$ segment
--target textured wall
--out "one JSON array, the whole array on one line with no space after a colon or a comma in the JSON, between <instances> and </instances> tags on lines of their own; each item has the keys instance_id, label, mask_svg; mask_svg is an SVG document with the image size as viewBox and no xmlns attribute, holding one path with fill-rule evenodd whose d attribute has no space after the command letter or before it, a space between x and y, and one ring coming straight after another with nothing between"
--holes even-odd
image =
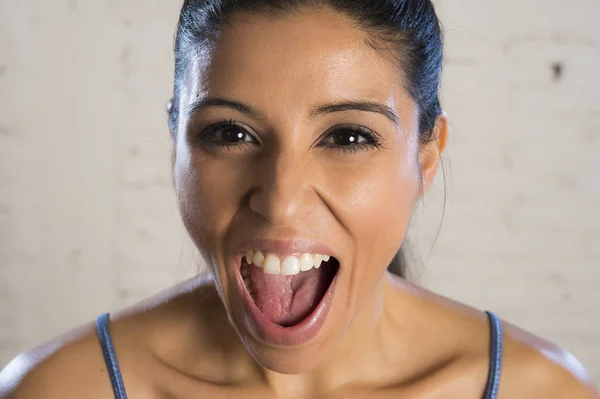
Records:
<instances>
[{"instance_id":1,"label":"textured wall","mask_svg":"<svg viewBox=\"0 0 600 399\"><path fill-rule=\"evenodd\" d=\"M198 266L195 251L183 231L172 194L170 164L170 141L163 107L171 89L173 33L180 1L142 0L0 0L0 366L16 353L106 311L127 305L191 276ZM447 33L447 57L442 98L452 122L452 136L446 161L447 205L443 228L430 253L441 215L444 182L440 178L416 215L413 235L427 265L415 271L421 281L436 290L476 306L496 311L504 318L563 345L576 354L600 383L600 245L600 160L600 26L596 21L600 8L598 0L438 0L437 5Z\"/></svg>"}]
</instances>

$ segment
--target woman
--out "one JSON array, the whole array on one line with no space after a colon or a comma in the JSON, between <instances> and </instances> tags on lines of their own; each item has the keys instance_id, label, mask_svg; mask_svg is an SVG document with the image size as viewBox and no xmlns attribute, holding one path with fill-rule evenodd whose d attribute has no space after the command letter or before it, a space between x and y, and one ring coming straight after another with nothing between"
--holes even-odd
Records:
<instances>
[{"instance_id":1,"label":"woman","mask_svg":"<svg viewBox=\"0 0 600 399\"><path fill-rule=\"evenodd\" d=\"M434 178L447 139L447 122L438 100L443 43L438 21L430 0L203 0L188 0L183 4L177 36L174 98L169 108L169 122L175 148L174 177L181 214L186 227L208 265L210 272L123 312L101 316L94 322L15 359L2 373L0 385L1 398L317 398L597 398L589 378L576 360L555 346L487 314L430 293L404 280L401 247L414 206Z\"/></svg>"}]
</instances>

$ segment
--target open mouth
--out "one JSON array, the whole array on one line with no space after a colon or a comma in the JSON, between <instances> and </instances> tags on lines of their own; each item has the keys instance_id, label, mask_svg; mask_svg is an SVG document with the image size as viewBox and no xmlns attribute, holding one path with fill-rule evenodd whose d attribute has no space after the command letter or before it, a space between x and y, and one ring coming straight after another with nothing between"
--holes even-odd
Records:
<instances>
[{"instance_id":1,"label":"open mouth","mask_svg":"<svg viewBox=\"0 0 600 399\"><path fill-rule=\"evenodd\" d=\"M324 299L332 286L339 268L339 261L332 256L306 253L282 257L260 251L248 251L242 254L240 272L246 292L256 308L266 320L278 326L288 328L301 324L312 317L321 319L325 317L326 312L318 312L319 307L324 307ZM319 325L323 322L314 321Z\"/></svg>"}]
</instances>

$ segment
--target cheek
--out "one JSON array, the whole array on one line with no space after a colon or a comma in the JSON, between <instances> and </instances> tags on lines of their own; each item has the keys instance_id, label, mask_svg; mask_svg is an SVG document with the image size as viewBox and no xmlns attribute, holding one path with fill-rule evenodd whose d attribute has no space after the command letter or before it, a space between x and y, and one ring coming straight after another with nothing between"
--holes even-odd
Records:
<instances>
[{"instance_id":1,"label":"cheek","mask_svg":"<svg viewBox=\"0 0 600 399\"><path fill-rule=\"evenodd\" d=\"M198 175L194 169L182 165L178 162L176 162L174 170L175 181L178 204L182 220L190 236L203 256L207 259L208 249L210 247L211 235L213 221L211 221L206 209L210 207L210 202L202 194L198 189L199 185Z\"/></svg>"},{"instance_id":2,"label":"cheek","mask_svg":"<svg viewBox=\"0 0 600 399\"><path fill-rule=\"evenodd\" d=\"M191 237L205 258L212 253L211 248L215 245L219 222L218 218L225 213L216 211L216 206L219 202L220 194L219 179L211 179L216 174L211 172L211 164L194 155L189 147L178 143L174 166L174 177L178 203L183 221Z\"/></svg>"},{"instance_id":3,"label":"cheek","mask_svg":"<svg viewBox=\"0 0 600 399\"><path fill-rule=\"evenodd\" d=\"M246 170L246 166L235 161L219 159L187 145L179 145L175 160L174 173L178 201L183 221L193 240L206 259L211 259L216 255L223 252L221 247L224 243L229 228L240 206L243 196L242 192L245 180L245 175L242 171Z\"/></svg>"},{"instance_id":4,"label":"cheek","mask_svg":"<svg viewBox=\"0 0 600 399\"><path fill-rule=\"evenodd\" d=\"M343 199L339 204L339 209L343 209L345 225L353 238L357 265L364 264L373 265L367 269L381 273L399 249L411 219L414 206L418 198L419 186L419 173L416 161L412 162L407 154L390 153L385 155L380 153L373 162L359 165L340 182L338 198Z\"/></svg>"}]
</instances>

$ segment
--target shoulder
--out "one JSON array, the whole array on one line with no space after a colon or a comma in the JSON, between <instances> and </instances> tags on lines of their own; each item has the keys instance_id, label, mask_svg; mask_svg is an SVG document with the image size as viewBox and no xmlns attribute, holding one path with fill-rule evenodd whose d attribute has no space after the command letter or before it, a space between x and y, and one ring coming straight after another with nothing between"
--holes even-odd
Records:
<instances>
[{"instance_id":1,"label":"shoulder","mask_svg":"<svg viewBox=\"0 0 600 399\"><path fill-rule=\"evenodd\" d=\"M571 353L508 322L502 320L504 344L503 348L498 399L528 399L533 398L556 399L600 399L593 381L582 365ZM489 319L483 312L463 304L438 295L418 287L410 286L412 294L425 299L428 308L420 313L434 316L436 322L444 331L443 340L448 343L444 347L452 348L452 357L456 361L448 363L455 366L450 374L453 380L459 381L455 377L459 374L471 382L471 387L480 387L488 379L490 346Z\"/></svg>"},{"instance_id":2,"label":"shoulder","mask_svg":"<svg viewBox=\"0 0 600 399\"><path fill-rule=\"evenodd\" d=\"M193 344L181 345L182 338L189 336L192 329L188 326L196 321L189 315L203 315L199 309L215 309L211 293L215 289L204 279L197 278L182 283L127 309L110 316L110 332L127 392L130 396L150 398L160 396L158 387L171 385L174 375L173 368L165 367L174 355L180 355L182 347L189 351ZM0 399L15 399L41 397L49 399L66 398L113 399L114 395L96 328L97 322L93 321L30 351L20 354L0 372ZM205 302L207 306L201 307L196 304ZM209 316L202 318L206 324Z\"/></svg>"},{"instance_id":3,"label":"shoulder","mask_svg":"<svg viewBox=\"0 0 600 399\"><path fill-rule=\"evenodd\" d=\"M524 398L541 397L549 399L600 399L597 391L591 378L582 365L571 353L547 341L533 335L509 323L504 322L505 340L501 380L499 392L499 399L508 398Z\"/></svg>"},{"instance_id":4,"label":"shoulder","mask_svg":"<svg viewBox=\"0 0 600 399\"><path fill-rule=\"evenodd\" d=\"M50 399L57 398L86 397L91 399L98 398L111 398L111 388L108 375L105 368L101 350L96 337L94 323L89 323L41 346L19 355L15 358L0 372L0 399L15 399L41 397Z\"/></svg>"}]
</instances>

